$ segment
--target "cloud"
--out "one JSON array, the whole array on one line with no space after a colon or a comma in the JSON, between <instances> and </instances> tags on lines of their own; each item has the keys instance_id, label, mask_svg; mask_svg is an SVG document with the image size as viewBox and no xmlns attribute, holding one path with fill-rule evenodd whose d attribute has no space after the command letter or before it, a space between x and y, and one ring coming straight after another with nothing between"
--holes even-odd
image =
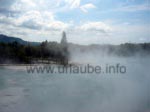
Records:
<instances>
[{"instance_id":1,"label":"cloud","mask_svg":"<svg viewBox=\"0 0 150 112\"><path fill-rule=\"evenodd\" d=\"M77 8L82 9L80 10L87 13L88 11L88 9L92 9L97 7L93 4L91 3L89 3L81 5L81 0L65 0L65 1L70 8L73 9Z\"/></svg>"},{"instance_id":2,"label":"cloud","mask_svg":"<svg viewBox=\"0 0 150 112\"><path fill-rule=\"evenodd\" d=\"M17 0L0 0L0 8L10 9L8 8Z\"/></svg>"},{"instance_id":3,"label":"cloud","mask_svg":"<svg viewBox=\"0 0 150 112\"><path fill-rule=\"evenodd\" d=\"M26 11L32 9L37 6L36 3L35 4L33 0L17 0L11 5L10 9L13 11L21 11L19 10L24 11Z\"/></svg>"},{"instance_id":4,"label":"cloud","mask_svg":"<svg viewBox=\"0 0 150 112\"><path fill-rule=\"evenodd\" d=\"M47 11L55 13L58 13L64 11L62 12L67 12L71 10L81 9L81 11L86 12L88 12L88 9L92 9L96 7L94 4L90 3L85 4L81 4L81 0L0 0L0 13L3 13L8 15L9 12L9 14L16 13L23 13L27 11L34 10L43 11Z\"/></svg>"},{"instance_id":5,"label":"cloud","mask_svg":"<svg viewBox=\"0 0 150 112\"><path fill-rule=\"evenodd\" d=\"M80 2L82 1L79 0L65 0L65 1L70 7L70 8L74 9L72 8L78 8L80 6Z\"/></svg>"},{"instance_id":6,"label":"cloud","mask_svg":"<svg viewBox=\"0 0 150 112\"><path fill-rule=\"evenodd\" d=\"M2 33L7 34L11 36L24 37L24 39L29 38L27 37L31 38L28 40L40 40L42 41L46 39L44 38L39 38L42 37L54 37L52 40L56 40L54 35L57 35L57 39L58 38L60 37L59 32L63 31L61 30L66 30L69 35L68 37L72 38L73 42L77 42L77 38L80 42L81 40L88 43L93 42L93 43L98 40L100 41L102 40L108 42L112 41L114 39L114 43L118 41L120 41L124 42L125 40L123 39L130 40L134 36L134 40L138 40L137 37L140 38L144 38L147 40L149 37L149 31L148 31L144 29L146 26L142 29L135 27L131 27L131 25L129 24L125 24L129 27L121 25L119 28L113 26L118 22L112 23L108 23L107 25L105 19L103 22L99 19L105 18L104 19L109 16L109 19L113 19L110 17L113 15L109 15L102 17L103 13L100 12L104 10L97 10L100 9L96 7L100 5L100 4L91 0L85 1L87 0L0 0L0 33ZM110 13L118 11L130 12L141 11L149 11L150 7L148 3L138 4L138 5L134 3L130 4L128 3L116 9L112 9L112 10L108 8L109 12ZM83 20L82 24L78 19L77 21L78 16ZM90 15L89 11L93 9L97 11L95 12L93 11ZM84 17L90 17L86 19L88 21L84 21ZM130 21L125 21L123 20L123 22L132 22ZM96 16L98 13L101 17ZM123 18L119 18L121 16L117 16L120 20L121 19ZM91 15L95 15L96 19ZM127 15L127 19L131 19ZM88 13L84 14L80 12ZM68 21L73 21L72 23ZM92 18L92 21L89 20ZM112 40L108 40L111 38ZM117 39L116 41L115 39L116 37ZM93 5L96 4L97 6ZM92 37L92 42L91 40Z\"/></svg>"},{"instance_id":7,"label":"cloud","mask_svg":"<svg viewBox=\"0 0 150 112\"><path fill-rule=\"evenodd\" d=\"M84 24L80 26L80 29L84 31L94 31L106 33L110 32L112 30L110 26L105 24L106 23L100 22L86 22L88 23L84 23Z\"/></svg>"},{"instance_id":8,"label":"cloud","mask_svg":"<svg viewBox=\"0 0 150 112\"><path fill-rule=\"evenodd\" d=\"M54 17L53 13L45 11L43 12L35 11L31 11L29 12L28 12L17 20L20 25L20 26L29 28L34 29L41 30L39 29L48 30L59 30L68 29L66 28L70 25L68 24L54 19Z\"/></svg>"},{"instance_id":9,"label":"cloud","mask_svg":"<svg viewBox=\"0 0 150 112\"><path fill-rule=\"evenodd\" d=\"M66 23L62 21L55 19L55 15L59 10L58 11L57 8L60 9L65 7L66 12L67 11L71 9L72 10L77 8L82 10L83 12L87 12L88 9L96 8L95 7L94 5L90 3L81 5L81 0L50 0L52 1L46 0L38 0L38 3L37 0L13 0L13 2L10 2L10 0L6 0L8 3L5 2L5 0L0 0L0 3L5 4L7 4L7 7L4 6L4 9L9 9L8 15L5 13L7 10L5 11L3 10L4 13L0 13L0 22L1 24L10 25L14 27L22 28L26 28L32 30L65 30L71 27L72 25L68 22ZM12 12L19 12L14 15L12 15ZM1 6L0 9L3 7L0 5ZM53 5L56 4L58 5ZM55 12L56 9L57 11ZM0 11L2 11L1 9Z\"/></svg>"},{"instance_id":10,"label":"cloud","mask_svg":"<svg viewBox=\"0 0 150 112\"><path fill-rule=\"evenodd\" d=\"M69 23L65 23L54 19L54 17L53 13L45 11L41 12L40 11L36 11L32 10L34 11L29 11L20 16L15 18L13 17L8 17L4 15L1 15L0 18L0 23L3 24L7 25L11 25L15 27L19 27L26 28L33 30L60 30L67 29L67 28L69 25Z\"/></svg>"},{"instance_id":11,"label":"cloud","mask_svg":"<svg viewBox=\"0 0 150 112\"><path fill-rule=\"evenodd\" d=\"M116 10L119 11L131 12L140 11L150 11L150 5L147 3L143 3L145 4L135 5L130 5L124 6Z\"/></svg>"},{"instance_id":12,"label":"cloud","mask_svg":"<svg viewBox=\"0 0 150 112\"><path fill-rule=\"evenodd\" d=\"M16 0L0 0L0 14L7 15L7 16L11 14L12 15L19 13L20 13L20 9L19 11L15 11L11 9L11 7L14 3Z\"/></svg>"},{"instance_id":13,"label":"cloud","mask_svg":"<svg viewBox=\"0 0 150 112\"><path fill-rule=\"evenodd\" d=\"M87 13L88 11L86 10L96 8L96 6L90 3L88 4L83 5L79 8L84 12Z\"/></svg>"}]
</instances>

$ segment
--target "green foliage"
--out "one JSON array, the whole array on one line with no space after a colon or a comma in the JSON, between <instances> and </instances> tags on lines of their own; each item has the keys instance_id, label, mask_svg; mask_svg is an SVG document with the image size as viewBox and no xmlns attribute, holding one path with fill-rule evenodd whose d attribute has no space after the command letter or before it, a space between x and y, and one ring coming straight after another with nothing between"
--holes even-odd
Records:
<instances>
[{"instance_id":1,"label":"green foliage","mask_svg":"<svg viewBox=\"0 0 150 112\"><path fill-rule=\"evenodd\" d=\"M62 46L59 43L55 42L48 42L46 41L36 46L30 45L31 44L25 45L19 44L18 42L8 43L0 43L0 63L7 63L9 59L10 61L11 59L11 64L12 62L17 63L32 63L33 60L31 60L35 58L38 59L49 59L47 58L58 60L65 61L63 60L66 59L66 57L64 58L64 57L63 53L66 52L68 53L67 49L64 50Z\"/></svg>"}]
</instances>

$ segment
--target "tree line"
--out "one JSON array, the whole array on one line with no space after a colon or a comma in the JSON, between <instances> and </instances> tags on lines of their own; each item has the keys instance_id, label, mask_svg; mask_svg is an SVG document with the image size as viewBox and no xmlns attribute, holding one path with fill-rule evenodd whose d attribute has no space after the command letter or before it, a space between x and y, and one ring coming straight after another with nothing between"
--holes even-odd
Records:
<instances>
[{"instance_id":1,"label":"tree line","mask_svg":"<svg viewBox=\"0 0 150 112\"><path fill-rule=\"evenodd\" d=\"M0 62L1 64L6 63L32 63L32 62L34 58L39 59L47 59L49 58L53 60L54 58L55 60L58 59L60 61L67 63L69 57L69 53L67 47L65 47L61 44L56 42L51 42L45 41L41 43L38 45L30 45L32 44L24 45L19 43L15 41L16 42L8 43L0 43Z\"/></svg>"},{"instance_id":2,"label":"tree line","mask_svg":"<svg viewBox=\"0 0 150 112\"><path fill-rule=\"evenodd\" d=\"M6 43L0 42L0 64L13 63L22 63L27 64L32 63L33 59L46 59L57 60L58 62L67 64L70 58L70 54L69 51L79 53L84 53L91 52L95 53L100 52L100 54L102 54L112 56L119 56L123 57L136 56L136 55L144 57L146 56L150 56L150 43L133 44L129 43L118 45L90 45L86 46L73 44L68 44L64 42L65 38L63 38L61 43L44 41L44 42L41 43L36 45L28 44L27 45L21 44L15 41L10 43Z\"/></svg>"}]
</instances>

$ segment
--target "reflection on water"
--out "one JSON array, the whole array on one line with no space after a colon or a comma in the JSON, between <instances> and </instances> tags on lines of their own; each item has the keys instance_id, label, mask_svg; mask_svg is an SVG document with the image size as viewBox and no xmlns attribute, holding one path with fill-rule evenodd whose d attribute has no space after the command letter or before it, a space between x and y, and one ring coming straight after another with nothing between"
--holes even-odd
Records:
<instances>
[{"instance_id":1,"label":"reflection on water","mask_svg":"<svg viewBox=\"0 0 150 112\"><path fill-rule=\"evenodd\" d=\"M125 60L118 60L127 66L127 74L116 74L118 75L110 74L109 75L79 74L28 74L25 70L5 68L3 67L0 68L0 112L149 112L150 110L150 94L149 96L150 91L149 87L150 83L150 77L149 75L150 71L149 67L150 65L150 61L145 59L138 60L132 59L128 60L124 59Z\"/></svg>"}]
</instances>

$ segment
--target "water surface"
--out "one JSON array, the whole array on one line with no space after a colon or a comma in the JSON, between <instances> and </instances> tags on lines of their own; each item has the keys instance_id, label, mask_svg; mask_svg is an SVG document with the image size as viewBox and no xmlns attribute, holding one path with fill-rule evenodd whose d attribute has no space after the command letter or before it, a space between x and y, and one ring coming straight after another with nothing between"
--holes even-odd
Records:
<instances>
[{"instance_id":1,"label":"water surface","mask_svg":"<svg viewBox=\"0 0 150 112\"><path fill-rule=\"evenodd\" d=\"M118 59L118 61L112 63L117 63L119 62L127 67L127 74L99 74L101 75L95 74L46 74L48 73L40 74L35 73L33 74L28 74L26 70L14 67L0 67L0 112L150 112L150 63L150 59L135 59L132 58L128 59ZM108 63L111 63L111 59ZM106 63L106 61L104 62L101 63Z\"/></svg>"}]
</instances>

